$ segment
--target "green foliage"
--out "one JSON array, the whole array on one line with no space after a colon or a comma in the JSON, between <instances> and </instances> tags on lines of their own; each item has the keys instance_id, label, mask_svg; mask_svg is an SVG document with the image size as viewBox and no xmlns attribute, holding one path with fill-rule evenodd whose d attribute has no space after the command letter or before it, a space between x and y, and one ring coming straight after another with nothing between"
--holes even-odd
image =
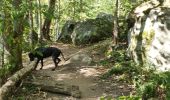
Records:
<instances>
[{"instance_id":1,"label":"green foliage","mask_svg":"<svg viewBox=\"0 0 170 100\"><path fill-rule=\"evenodd\" d=\"M148 70L144 72L146 73L141 73L141 75L135 76L134 81L134 85L136 86L136 90L138 94L138 95L142 96L142 97L147 99L152 98L157 98L162 99L169 98L168 95L169 97L170 85L169 86L170 78L170 72L156 72L151 69Z\"/></svg>"},{"instance_id":2,"label":"green foliage","mask_svg":"<svg viewBox=\"0 0 170 100\"><path fill-rule=\"evenodd\" d=\"M111 96L106 96L108 97L103 96L99 98L101 99L99 100L113 100Z\"/></svg>"},{"instance_id":3,"label":"green foliage","mask_svg":"<svg viewBox=\"0 0 170 100\"><path fill-rule=\"evenodd\" d=\"M141 66L136 64L132 61L127 59L126 55L125 54L125 50L122 50L122 48L118 48L117 50L112 49L114 50L111 52L107 53L107 55L111 55L110 59L104 60L99 63L106 67L107 65L112 66L109 71L102 76L102 78L105 78L115 75L119 76L119 81L127 82L131 84L133 84L135 93L133 92L134 95L126 96L121 96L117 99L120 100L140 100L144 99L145 100L157 98L160 100L164 100L168 98L170 98L170 76L170 72L158 72L152 67L148 67L149 65L145 67L146 66ZM109 62L112 61L114 62Z\"/></svg>"},{"instance_id":4,"label":"green foliage","mask_svg":"<svg viewBox=\"0 0 170 100\"><path fill-rule=\"evenodd\" d=\"M23 96L21 96L14 99L15 100L25 100L25 97Z\"/></svg>"},{"instance_id":5,"label":"green foliage","mask_svg":"<svg viewBox=\"0 0 170 100\"><path fill-rule=\"evenodd\" d=\"M135 72L138 72L138 68L133 61L129 60L126 56L125 53L126 51L122 49L123 47L124 46L120 46L120 48L119 46L117 50L112 49L114 50L110 52L107 52L106 55L108 56L112 56L109 58L111 59L102 61L101 65L102 64L104 67L106 64L111 66L111 68L108 72L103 75L103 78L106 78L114 74L117 75L123 75L123 80L127 78L127 79L131 78ZM111 61L113 62L110 62L108 61L110 60ZM130 80L126 80L128 81Z\"/></svg>"},{"instance_id":6,"label":"green foliage","mask_svg":"<svg viewBox=\"0 0 170 100\"><path fill-rule=\"evenodd\" d=\"M116 100L142 100L141 97L135 96L121 96Z\"/></svg>"},{"instance_id":7,"label":"green foliage","mask_svg":"<svg viewBox=\"0 0 170 100\"><path fill-rule=\"evenodd\" d=\"M113 2L112 0L101 0L97 1L89 0L82 0L82 4L81 5L80 0L65 0L61 1L61 16L63 16L64 20L74 19L75 20L85 20L87 18L95 18L98 13L101 12L106 12L111 14L112 13L113 5L112 6Z\"/></svg>"},{"instance_id":8,"label":"green foliage","mask_svg":"<svg viewBox=\"0 0 170 100\"><path fill-rule=\"evenodd\" d=\"M0 67L0 77L6 77L7 75L10 71L12 67L11 64L6 63L1 69Z\"/></svg>"},{"instance_id":9,"label":"green foliage","mask_svg":"<svg viewBox=\"0 0 170 100\"><path fill-rule=\"evenodd\" d=\"M21 87L19 93L18 91L16 95L15 93L15 96L9 99L12 100L27 100L32 98L26 95L28 95L33 94L31 95L39 93L40 91L41 90L33 85L25 85Z\"/></svg>"}]
</instances>

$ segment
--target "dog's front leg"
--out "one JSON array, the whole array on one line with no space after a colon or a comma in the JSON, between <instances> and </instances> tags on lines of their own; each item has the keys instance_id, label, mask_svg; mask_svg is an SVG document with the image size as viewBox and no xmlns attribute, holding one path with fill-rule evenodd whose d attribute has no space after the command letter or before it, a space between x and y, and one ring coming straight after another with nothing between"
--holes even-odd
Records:
<instances>
[{"instance_id":1,"label":"dog's front leg","mask_svg":"<svg viewBox=\"0 0 170 100\"><path fill-rule=\"evenodd\" d=\"M41 59L41 66L40 71L43 67L43 59Z\"/></svg>"},{"instance_id":2,"label":"dog's front leg","mask_svg":"<svg viewBox=\"0 0 170 100\"><path fill-rule=\"evenodd\" d=\"M35 71L40 60L38 59L36 62L35 67L34 65L34 69Z\"/></svg>"}]
</instances>

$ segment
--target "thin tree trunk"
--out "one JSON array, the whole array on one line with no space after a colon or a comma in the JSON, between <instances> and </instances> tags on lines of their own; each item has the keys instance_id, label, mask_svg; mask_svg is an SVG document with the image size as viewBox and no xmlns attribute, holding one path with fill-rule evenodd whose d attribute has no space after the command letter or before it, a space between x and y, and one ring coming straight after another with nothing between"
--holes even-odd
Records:
<instances>
[{"instance_id":1,"label":"thin tree trunk","mask_svg":"<svg viewBox=\"0 0 170 100\"><path fill-rule=\"evenodd\" d=\"M0 67L3 67L5 62L4 60L5 58L4 57L5 53L4 42L2 40L2 48L1 59L1 63Z\"/></svg>"},{"instance_id":2,"label":"thin tree trunk","mask_svg":"<svg viewBox=\"0 0 170 100\"><path fill-rule=\"evenodd\" d=\"M30 40L32 49L34 49L34 48L38 41L38 35L35 31L34 28L34 24L33 13L32 9L30 9L29 13L30 27L30 38L31 42ZM32 4L33 1L31 0L29 1L30 7L31 8L33 7Z\"/></svg>"},{"instance_id":3,"label":"thin tree trunk","mask_svg":"<svg viewBox=\"0 0 170 100\"><path fill-rule=\"evenodd\" d=\"M80 12L83 12L83 0L80 0Z\"/></svg>"},{"instance_id":4,"label":"thin tree trunk","mask_svg":"<svg viewBox=\"0 0 170 100\"><path fill-rule=\"evenodd\" d=\"M55 4L56 0L50 0L49 6L48 13L49 16L44 16L46 17L42 28L43 38L47 40L51 40L50 37L49 32L50 34L50 27L52 20L53 15L55 10Z\"/></svg>"},{"instance_id":5,"label":"thin tree trunk","mask_svg":"<svg viewBox=\"0 0 170 100\"><path fill-rule=\"evenodd\" d=\"M113 32L113 42L116 46L118 42L118 0L116 0L116 5L115 3L116 6L114 14L114 20L113 25L114 23Z\"/></svg>"},{"instance_id":6,"label":"thin tree trunk","mask_svg":"<svg viewBox=\"0 0 170 100\"><path fill-rule=\"evenodd\" d=\"M57 9L58 14L58 18L56 20L56 34L57 32L56 40L58 40L60 36L60 25L59 27L60 23L60 0L58 0Z\"/></svg>"},{"instance_id":7,"label":"thin tree trunk","mask_svg":"<svg viewBox=\"0 0 170 100\"><path fill-rule=\"evenodd\" d=\"M75 20L76 10L75 9L76 5L76 1L74 0L73 11L73 20Z\"/></svg>"},{"instance_id":8,"label":"thin tree trunk","mask_svg":"<svg viewBox=\"0 0 170 100\"><path fill-rule=\"evenodd\" d=\"M43 36L42 29L42 21L41 8L41 1L39 0L36 1L38 8L38 10L36 12L36 17L37 15L36 19L38 30L38 34L40 35L39 40L40 45L42 45Z\"/></svg>"},{"instance_id":9,"label":"thin tree trunk","mask_svg":"<svg viewBox=\"0 0 170 100\"><path fill-rule=\"evenodd\" d=\"M33 17L33 13L32 9L30 9L29 13L30 19L30 23L31 31L35 29L33 29L34 25ZM31 8L33 7L32 4L33 1L31 0L29 1L30 7Z\"/></svg>"}]
</instances>

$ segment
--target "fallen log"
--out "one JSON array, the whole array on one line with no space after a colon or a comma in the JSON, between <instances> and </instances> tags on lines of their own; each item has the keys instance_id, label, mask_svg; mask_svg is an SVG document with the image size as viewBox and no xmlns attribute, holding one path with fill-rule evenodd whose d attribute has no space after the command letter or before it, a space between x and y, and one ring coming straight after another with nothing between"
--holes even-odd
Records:
<instances>
[{"instance_id":1,"label":"fallen log","mask_svg":"<svg viewBox=\"0 0 170 100\"><path fill-rule=\"evenodd\" d=\"M3 85L2 86L0 89L0 100L7 100L7 97L15 90L16 86L15 86L17 82L18 82L26 75L30 72L32 72L30 71L34 68L35 62L30 63L27 67L25 67L15 73L14 75L7 79L7 82Z\"/></svg>"},{"instance_id":2,"label":"fallen log","mask_svg":"<svg viewBox=\"0 0 170 100\"><path fill-rule=\"evenodd\" d=\"M23 85L29 85L34 86L40 88L40 90L48 92L56 93L60 94L67 95L77 98L80 98L81 97L81 93L79 89L79 86L71 85L60 82L55 81L57 82L52 81L54 82L45 81L47 82L24 82Z\"/></svg>"}]
</instances>

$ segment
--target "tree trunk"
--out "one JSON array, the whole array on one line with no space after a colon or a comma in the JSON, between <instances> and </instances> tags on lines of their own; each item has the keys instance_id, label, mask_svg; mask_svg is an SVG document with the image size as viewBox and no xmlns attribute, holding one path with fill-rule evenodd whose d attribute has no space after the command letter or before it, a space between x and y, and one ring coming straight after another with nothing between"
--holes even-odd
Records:
<instances>
[{"instance_id":1,"label":"tree trunk","mask_svg":"<svg viewBox=\"0 0 170 100\"><path fill-rule=\"evenodd\" d=\"M38 34L40 35L39 42L41 46L42 44L43 39L42 26L42 21L41 8L41 1L40 0L36 0L38 1L36 2L38 6L39 9L38 10L36 13L37 15L36 19L38 30Z\"/></svg>"},{"instance_id":2,"label":"tree trunk","mask_svg":"<svg viewBox=\"0 0 170 100\"><path fill-rule=\"evenodd\" d=\"M22 40L23 36L22 38L23 30L23 18L24 18L23 16L15 17L14 20L12 20L10 12L7 10L5 11L4 12L5 16L4 19L3 30L3 34L2 34L3 36L5 49L9 52L8 59L9 64L11 65L10 70L11 75L13 73L21 68L22 68ZM13 6L16 11L19 11L20 9L19 5L21 4L21 0L16 0L14 1L13 2Z\"/></svg>"},{"instance_id":3,"label":"tree trunk","mask_svg":"<svg viewBox=\"0 0 170 100\"><path fill-rule=\"evenodd\" d=\"M16 87L17 82L18 82L25 76L34 68L35 62L33 62L29 65L27 66L29 67L25 67L20 70L14 74L14 75L7 79L9 80L0 88L0 100L9 100L7 98L10 94L11 96L12 91L13 93Z\"/></svg>"},{"instance_id":4,"label":"tree trunk","mask_svg":"<svg viewBox=\"0 0 170 100\"><path fill-rule=\"evenodd\" d=\"M1 37L0 40L0 44L2 47L2 51L0 51L1 56L0 59L0 69L3 67L5 62L4 61L5 57L4 59L5 52L4 43ZM0 34L0 36L1 36L1 35Z\"/></svg>"},{"instance_id":5,"label":"tree trunk","mask_svg":"<svg viewBox=\"0 0 170 100\"><path fill-rule=\"evenodd\" d=\"M80 0L80 12L83 12L83 0Z\"/></svg>"},{"instance_id":6,"label":"tree trunk","mask_svg":"<svg viewBox=\"0 0 170 100\"><path fill-rule=\"evenodd\" d=\"M10 54L12 55L11 58L11 65L13 62L14 66L14 72L22 68L23 67L22 62L22 48L23 32L24 27L23 23L24 19L24 13L23 15L15 19L14 20L14 33L13 31L14 36L13 34L14 42L13 40L14 44L10 47L12 48ZM15 0L13 1L14 5L13 3L15 9L19 11L20 11L20 5L22 2L22 0Z\"/></svg>"},{"instance_id":7,"label":"tree trunk","mask_svg":"<svg viewBox=\"0 0 170 100\"><path fill-rule=\"evenodd\" d=\"M73 20L75 20L76 12L76 2L77 1L73 0L74 1L73 6Z\"/></svg>"},{"instance_id":8,"label":"tree trunk","mask_svg":"<svg viewBox=\"0 0 170 100\"><path fill-rule=\"evenodd\" d=\"M55 81L51 82L47 81L45 82L41 83L43 82L23 82L23 85L29 85L33 86L38 87L43 91L45 91L55 93L66 95L72 96L78 98L82 97L81 96L81 93L78 86L67 84L66 84L62 82L53 82Z\"/></svg>"},{"instance_id":9,"label":"tree trunk","mask_svg":"<svg viewBox=\"0 0 170 100\"><path fill-rule=\"evenodd\" d=\"M60 8L61 10L60 4L60 0L58 0L57 8L58 18L56 20L56 34L57 32L56 36L56 40L58 40L61 34L60 33L60 15L61 17L60 12Z\"/></svg>"},{"instance_id":10,"label":"tree trunk","mask_svg":"<svg viewBox=\"0 0 170 100\"><path fill-rule=\"evenodd\" d=\"M30 38L31 42L30 40L31 44L31 47L33 50L38 42L38 36L37 32L35 32L34 28L34 24L33 13L32 9L30 9L29 13L29 17L30 23L29 22L30 26ZM29 2L28 0L30 7L31 8L33 7L32 4L33 1L31 0Z\"/></svg>"},{"instance_id":11,"label":"tree trunk","mask_svg":"<svg viewBox=\"0 0 170 100\"><path fill-rule=\"evenodd\" d=\"M43 38L47 40L51 40L50 37L49 32L50 34L50 27L52 19L54 14L55 8L55 4L56 0L50 0L49 6L48 13L45 17L46 17L42 28ZM47 15L48 15L48 16L47 17Z\"/></svg>"},{"instance_id":12,"label":"tree trunk","mask_svg":"<svg viewBox=\"0 0 170 100\"><path fill-rule=\"evenodd\" d=\"M118 42L118 0L116 0L116 5L115 3L116 6L114 14L114 20L113 25L114 23L113 34L113 42L116 46Z\"/></svg>"}]
</instances>

